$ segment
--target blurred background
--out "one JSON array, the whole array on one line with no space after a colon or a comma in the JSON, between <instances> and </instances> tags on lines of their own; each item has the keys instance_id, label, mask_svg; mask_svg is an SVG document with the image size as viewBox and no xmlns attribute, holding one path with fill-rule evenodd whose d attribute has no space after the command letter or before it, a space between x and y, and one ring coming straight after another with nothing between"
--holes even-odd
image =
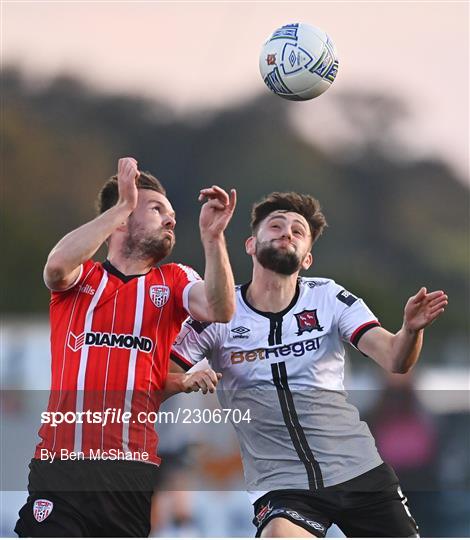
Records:
<instances>
[{"instance_id":1,"label":"blurred background","mask_svg":"<svg viewBox=\"0 0 470 540\"><path fill-rule=\"evenodd\" d=\"M330 226L314 248L315 263L308 275L330 277L364 299L391 332L400 328L404 303L420 286L447 291L450 301L446 314L427 332L420 363L409 377L386 377L370 360L349 351L346 385L363 418L368 420L384 459L396 468L423 536L470 536L469 199L469 5L461 2L350 2L153 3L5 2L1 5L2 260L1 271L1 494L0 535L11 536L17 512L25 498L28 463L34 448L42 403L47 401L49 378L48 292L42 283L42 269L49 250L67 231L94 217L94 199L104 180L115 172L118 157L131 155L163 182L177 214L177 246L170 259L185 262L203 273L203 258L197 231L199 188L215 183L237 188L240 203L226 236L237 283L248 281L252 265L242 246L249 233L249 214L252 203L273 190L307 192L320 199ZM154 536L253 536L252 511L245 493L236 439L230 427L162 426L163 477L153 514ZM325 95L306 103L287 102L268 92L258 72L258 55L262 43L276 27L301 20L326 30L337 46L340 61L337 79ZM202 396L179 396L165 406L215 407L217 402Z\"/></svg>"}]
</instances>

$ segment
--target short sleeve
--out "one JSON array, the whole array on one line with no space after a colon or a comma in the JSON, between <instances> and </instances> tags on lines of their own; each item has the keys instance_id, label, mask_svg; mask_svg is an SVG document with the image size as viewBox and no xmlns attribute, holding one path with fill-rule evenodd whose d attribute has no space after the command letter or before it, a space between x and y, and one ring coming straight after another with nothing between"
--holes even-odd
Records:
<instances>
[{"instance_id":1,"label":"short sleeve","mask_svg":"<svg viewBox=\"0 0 470 540\"><path fill-rule=\"evenodd\" d=\"M189 315L189 291L193 285L201 280L201 278L195 270L188 266L181 264L172 264L174 280L173 283L174 291L178 307L185 310Z\"/></svg>"},{"instance_id":2,"label":"short sleeve","mask_svg":"<svg viewBox=\"0 0 470 540\"><path fill-rule=\"evenodd\" d=\"M356 349L360 338L369 330L380 325L376 317L363 300L357 297L337 284L335 284L335 312L337 316L337 326L342 340L349 341Z\"/></svg>"},{"instance_id":3,"label":"short sleeve","mask_svg":"<svg viewBox=\"0 0 470 540\"><path fill-rule=\"evenodd\" d=\"M80 265L80 271L78 276L74 283L70 285L67 289L59 291L51 290L51 301L58 300L62 298L69 293L75 288L85 283L91 272L96 264L93 260L88 260Z\"/></svg>"},{"instance_id":4,"label":"short sleeve","mask_svg":"<svg viewBox=\"0 0 470 540\"><path fill-rule=\"evenodd\" d=\"M210 358L216 339L216 329L217 323L202 322L189 318L184 323L171 349L170 358L182 368L187 371L191 367L205 358Z\"/></svg>"}]
</instances>

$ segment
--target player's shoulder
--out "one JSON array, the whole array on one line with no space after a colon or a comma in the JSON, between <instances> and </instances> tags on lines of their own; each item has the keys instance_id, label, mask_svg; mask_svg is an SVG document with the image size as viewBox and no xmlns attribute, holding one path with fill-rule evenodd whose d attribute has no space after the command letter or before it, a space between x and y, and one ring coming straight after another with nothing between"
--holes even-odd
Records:
<instances>
[{"instance_id":1,"label":"player's shoulder","mask_svg":"<svg viewBox=\"0 0 470 540\"><path fill-rule=\"evenodd\" d=\"M323 287L330 287L336 285L335 281L332 279L321 277L306 277L302 276L298 278L299 287L304 288L311 289Z\"/></svg>"},{"instance_id":2,"label":"player's shoulder","mask_svg":"<svg viewBox=\"0 0 470 540\"><path fill-rule=\"evenodd\" d=\"M303 277L299 277L298 282L301 292L305 294L325 295L329 296L334 294L342 289L342 287L336 283L333 279L321 277L305 277L301 276Z\"/></svg>"},{"instance_id":3,"label":"player's shoulder","mask_svg":"<svg viewBox=\"0 0 470 540\"><path fill-rule=\"evenodd\" d=\"M191 267L187 265L181 263L175 262L170 262L172 263L167 263L154 268L153 272L157 274L162 274L166 277L171 276L174 278L179 278L177 277L185 278L189 281L198 281L202 279L200 275Z\"/></svg>"},{"instance_id":4,"label":"player's shoulder","mask_svg":"<svg viewBox=\"0 0 470 540\"><path fill-rule=\"evenodd\" d=\"M299 284L302 294L311 294L317 296L329 297L334 303L339 302L348 306L352 304L357 298L342 286L332 279L320 277L299 277Z\"/></svg>"}]
</instances>

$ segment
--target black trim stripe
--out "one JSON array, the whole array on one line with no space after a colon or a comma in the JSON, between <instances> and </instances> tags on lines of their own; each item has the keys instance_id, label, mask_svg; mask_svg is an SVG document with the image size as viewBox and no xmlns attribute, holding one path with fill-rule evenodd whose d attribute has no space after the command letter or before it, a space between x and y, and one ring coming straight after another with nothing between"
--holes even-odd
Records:
<instances>
[{"instance_id":1,"label":"black trim stripe","mask_svg":"<svg viewBox=\"0 0 470 540\"><path fill-rule=\"evenodd\" d=\"M369 330L376 327L380 327L381 326L379 322L377 321L372 321L367 323L366 323L357 328L353 333L350 341L353 346L357 348L358 348L358 345L359 341L364 334Z\"/></svg>"},{"instance_id":2,"label":"black trim stripe","mask_svg":"<svg viewBox=\"0 0 470 540\"><path fill-rule=\"evenodd\" d=\"M288 384L286 366L285 362L271 364L271 369L274 383L277 391L283 417L293 444L299 458L305 467L308 479L309 489L315 490L324 487L323 479L319 465L314 456L312 451L309 446L303 429L298 418L293 397Z\"/></svg>"},{"instance_id":3,"label":"black trim stripe","mask_svg":"<svg viewBox=\"0 0 470 540\"><path fill-rule=\"evenodd\" d=\"M282 326L283 320L282 316L280 317L276 316L272 316L270 319L270 332L268 338L268 343L270 346L282 344Z\"/></svg>"},{"instance_id":4,"label":"black trim stripe","mask_svg":"<svg viewBox=\"0 0 470 540\"><path fill-rule=\"evenodd\" d=\"M174 351L170 351L170 359L174 362L185 371L187 371L193 367L193 366L189 361L178 355Z\"/></svg>"}]
</instances>

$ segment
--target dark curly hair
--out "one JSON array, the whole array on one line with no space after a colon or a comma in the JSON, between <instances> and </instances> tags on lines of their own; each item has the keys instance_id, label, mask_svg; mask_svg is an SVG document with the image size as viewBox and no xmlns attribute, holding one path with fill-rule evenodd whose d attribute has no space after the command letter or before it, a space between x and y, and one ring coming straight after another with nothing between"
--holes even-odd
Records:
<instances>
[{"instance_id":1,"label":"dark curly hair","mask_svg":"<svg viewBox=\"0 0 470 540\"><path fill-rule=\"evenodd\" d=\"M322 233L327 224L324 214L322 213L320 204L318 200L309 195L292 192L280 193L282 192L273 192L260 201L253 205L251 216L251 227L253 235L256 235L260 224L268 215L275 211L294 212L299 214L305 218L310 228L313 244Z\"/></svg>"}]
</instances>

